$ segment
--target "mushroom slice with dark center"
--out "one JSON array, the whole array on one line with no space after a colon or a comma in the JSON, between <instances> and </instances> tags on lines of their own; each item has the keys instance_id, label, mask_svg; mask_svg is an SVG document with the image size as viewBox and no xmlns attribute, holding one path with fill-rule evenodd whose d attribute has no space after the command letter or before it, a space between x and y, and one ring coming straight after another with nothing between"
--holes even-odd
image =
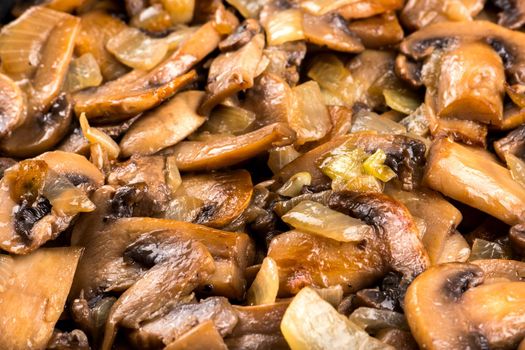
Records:
<instances>
[{"instance_id":1,"label":"mushroom slice with dark center","mask_svg":"<svg viewBox=\"0 0 525 350\"><path fill-rule=\"evenodd\" d=\"M72 106L65 94L62 94L56 99L47 112L43 113L38 113L28 116L26 120L22 125L11 132L9 136L0 141L0 149L5 153L14 157L28 157L35 156L43 152L50 150L54 146L59 143L69 130L72 119Z\"/></svg>"},{"instance_id":2,"label":"mushroom slice with dark center","mask_svg":"<svg viewBox=\"0 0 525 350\"><path fill-rule=\"evenodd\" d=\"M513 180L510 172L498 163L492 155L484 150L461 145L448 139L442 139L435 142L431 147L423 181L429 187L450 197L487 213L511 225L517 224L523 220L525 200L525 189L520 184Z\"/></svg>"},{"instance_id":3,"label":"mushroom slice with dark center","mask_svg":"<svg viewBox=\"0 0 525 350\"><path fill-rule=\"evenodd\" d=\"M184 301L195 289L209 278L215 269L213 259L206 247L201 243L183 238L169 231L156 231L141 236L124 250L124 263L141 265L148 270L128 289L123 293L112 307L108 317L102 349L110 350L118 326L137 329L145 321L153 319L165 314L176 305Z\"/></svg>"},{"instance_id":4,"label":"mushroom slice with dark center","mask_svg":"<svg viewBox=\"0 0 525 350\"><path fill-rule=\"evenodd\" d=\"M360 219L375 228L376 234L383 243L386 249L384 258L386 262L393 270L402 273L404 282L410 283L418 275L427 269L430 265L429 257L420 239L419 231L410 212L404 205L388 196L376 193L364 194L356 194L340 192L336 192L329 197L328 204L331 208Z\"/></svg>"},{"instance_id":5,"label":"mushroom slice with dark center","mask_svg":"<svg viewBox=\"0 0 525 350\"><path fill-rule=\"evenodd\" d=\"M238 170L229 172L207 174L195 175L186 175L182 177L182 188L190 195L203 201L204 208L197 217L195 223L206 225L213 227L221 227L225 226L241 215L244 210L248 207L252 196L253 190L250 173L244 170Z\"/></svg>"},{"instance_id":6,"label":"mushroom slice with dark center","mask_svg":"<svg viewBox=\"0 0 525 350\"><path fill-rule=\"evenodd\" d=\"M403 30L394 12L388 12L374 17L354 21L348 24L348 29L358 37L366 48L370 48L375 49L395 45L402 41L404 36Z\"/></svg>"},{"instance_id":7,"label":"mushroom slice with dark center","mask_svg":"<svg viewBox=\"0 0 525 350\"><path fill-rule=\"evenodd\" d=\"M27 348L29 343L32 348L44 349L52 335L53 329L64 309L64 305L72 282L78 260L83 249L72 247L65 248L42 248L27 256L12 256L0 254L0 307L2 311L0 315L0 326L3 330L0 334L0 347L4 349L20 349Z\"/></svg>"},{"instance_id":8,"label":"mushroom slice with dark center","mask_svg":"<svg viewBox=\"0 0 525 350\"><path fill-rule=\"evenodd\" d=\"M316 45L338 51L352 53L362 52L364 47L359 38L354 32L348 29L346 21L339 15L335 13L330 13L323 16L314 16L304 12L303 17L303 28L306 41Z\"/></svg>"},{"instance_id":9,"label":"mushroom slice with dark center","mask_svg":"<svg viewBox=\"0 0 525 350\"><path fill-rule=\"evenodd\" d=\"M511 30L486 21L474 21L470 22L446 22L429 25L407 37L400 45L401 52L415 59L419 60L427 57L436 49L445 49L456 46L462 43L471 42L480 42L488 44L499 54L503 61L507 75L509 84L525 83L525 34L521 32Z\"/></svg>"},{"instance_id":10,"label":"mushroom slice with dark center","mask_svg":"<svg viewBox=\"0 0 525 350\"><path fill-rule=\"evenodd\" d=\"M19 126L24 120L26 116L26 109L24 96L17 84L6 75L0 73L0 138L8 134Z\"/></svg>"},{"instance_id":11,"label":"mushroom slice with dark center","mask_svg":"<svg viewBox=\"0 0 525 350\"><path fill-rule=\"evenodd\" d=\"M419 276L409 287L405 299L405 313L410 327L414 336L420 347L428 349L492 348L505 349L511 349L516 347L525 335L525 323L523 319L525 312L525 283L513 281L509 282L484 283L486 276L483 270L476 265L463 263L451 263L434 266Z\"/></svg>"},{"instance_id":12,"label":"mushroom slice with dark center","mask_svg":"<svg viewBox=\"0 0 525 350\"><path fill-rule=\"evenodd\" d=\"M122 156L126 157L136 154L149 155L180 142L192 133L206 121L205 116L197 114L197 110L201 103L204 97L204 93L199 91L187 91L178 94L173 98L157 108L151 111L147 112L136 121L125 134L120 143Z\"/></svg>"},{"instance_id":13,"label":"mushroom slice with dark center","mask_svg":"<svg viewBox=\"0 0 525 350\"><path fill-rule=\"evenodd\" d=\"M239 318L236 311L225 297L209 297L197 303L194 302L175 306L170 311L158 318L142 323L140 327L129 334L129 338L133 344L142 349L157 348L167 345L181 338L185 334L201 324L211 321L217 330L221 337L229 335L237 324Z\"/></svg>"},{"instance_id":14,"label":"mushroom slice with dark center","mask_svg":"<svg viewBox=\"0 0 525 350\"><path fill-rule=\"evenodd\" d=\"M274 74L285 80L289 85L293 86L297 84L300 78L298 73L299 67L306 54L306 44L302 41L297 41L293 42L288 42L284 44L275 46L267 46L264 50L264 56L270 60L265 72Z\"/></svg>"},{"instance_id":15,"label":"mushroom slice with dark center","mask_svg":"<svg viewBox=\"0 0 525 350\"><path fill-rule=\"evenodd\" d=\"M521 0L497 0L493 1L495 5L503 10L498 15L498 24L512 29L518 29L525 24L525 1Z\"/></svg>"},{"instance_id":16,"label":"mushroom slice with dark center","mask_svg":"<svg viewBox=\"0 0 525 350\"><path fill-rule=\"evenodd\" d=\"M384 263L383 257L384 253L381 243L371 237L361 242L339 242L331 239L297 231L291 231L279 235L273 238L269 247L268 256L275 260L279 269L279 276L280 282L279 295L283 297L296 294L305 286L324 288L341 284L345 292L353 292L371 285L386 273L387 267Z\"/></svg>"},{"instance_id":17,"label":"mushroom slice with dark center","mask_svg":"<svg viewBox=\"0 0 525 350\"><path fill-rule=\"evenodd\" d=\"M2 223L0 234L0 248L15 254L25 254L30 253L49 240L56 238L61 232L65 230L76 215L81 212L88 212L94 210L94 206L87 196L86 191L76 187L66 176L55 170L53 166L42 159L24 160L7 170L0 182L0 195L3 204L0 211L0 216ZM82 174L82 169L75 169L76 173ZM85 160L90 166L83 165L89 170L92 164Z\"/></svg>"},{"instance_id":18,"label":"mushroom slice with dark center","mask_svg":"<svg viewBox=\"0 0 525 350\"><path fill-rule=\"evenodd\" d=\"M424 27L432 23L450 21L471 21L484 7L484 0L457 0L446 2L447 1L424 0L409 0L403 9L401 16L403 24L413 31Z\"/></svg>"},{"instance_id":19,"label":"mushroom slice with dark center","mask_svg":"<svg viewBox=\"0 0 525 350\"><path fill-rule=\"evenodd\" d=\"M421 63L415 62L411 60L406 56L400 53L396 58L395 65L395 72L397 76L412 87L417 89L423 85L421 74Z\"/></svg>"},{"instance_id":20,"label":"mushroom slice with dark center","mask_svg":"<svg viewBox=\"0 0 525 350\"><path fill-rule=\"evenodd\" d=\"M261 32L261 27L258 21L250 18L244 21L236 30L219 44L219 49L224 52L230 51L237 50L251 41L253 37Z\"/></svg>"},{"instance_id":21,"label":"mushroom slice with dark center","mask_svg":"<svg viewBox=\"0 0 525 350\"><path fill-rule=\"evenodd\" d=\"M212 63L208 75L207 94L205 99L198 111L202 114L207 115L218 103L240 91L245 90L253 86L258 67L262 57L263 48L265 43L263 34L256 34L247 44L235 51L224 53L215 58Z\"/></svg>"},{"instance_id":22,"label":"mushroom slice with dark center","mask_svg":"<svg viewBox=\"0 0 525 350\"><path fill-rule=\"evenodd\" d=\"M175 160L173 158L161 156L134 156L126 162L115 165L107 177L107 184L114 186L121 186L117 191L126 186L131 189L131 186L135 184L143 184L146 186L144 196L148 198L142 198L146 203L137 203L142 206L148 206L146 213L141 216L156 216L164 211L169 201L174 194L175 190L170 182L170 162ZM129 216L140 216L133 213L133 208L128 208L133 215ZM122 204L126 207L126 203L114 203L115 205ZM116 216L121 218L121 215Z\"/></svg>"},{"instance_id":23,"label":"mushroom slice with dark center","mask_svg":"<svg viewBox=\"0 0 525 350\"><path fill-rule=\"evenodd\" d=\"M165 149L162 153L175 156L177 167L182 171L193 171L217 169L233 165L262 153L275 146L283 146L293 143L296 134L284 123L274 123L240 136L222 136L210 141L184 141L173 147Z\"/></svg>"},{"instance_id":24,"label":"mushroom slice with dark center","mask_svg":"<svg viewBox=\"0 0 525 350\"><path fill-rule=\"evenodd\" d=\"M525 156L525 126L520 126L510 132L504 137L494 142L494 148L499 158L503 161L505 161L505 157L507 154L511 154L517 157L521 158Z\"/></svg>"},{"instance_id":25,"label":"mushroom slice with dark center","mask_svg":"<svg viewBox=\"0 0 525 350\"><path fill-rule=\"evenodd\" d=\"M199 225L172 220L147 218L133 218L111 219L113 213L112 202L115 190L109 186L105 186L96 191L91 198L97 207L95 211L79 218L72 235L72 244L86 247L85 252L79 266L71 296L78 297L83 289L86 300L90 301L105 292L117 291L124 291L132 285L144 274L144 269L139 265L131 265L124 262L123 255L126 248L142 235L156 231L167 230L181 239L194 240L201 242L207 247L215 261L216 272L202 285L202 291L211 294L218 294L239 299L244 295L246 282L244 276L244 272L247 266L252 263L254 252L253 244L246 234L221 231Z\"/></svg>"}]
</instances>

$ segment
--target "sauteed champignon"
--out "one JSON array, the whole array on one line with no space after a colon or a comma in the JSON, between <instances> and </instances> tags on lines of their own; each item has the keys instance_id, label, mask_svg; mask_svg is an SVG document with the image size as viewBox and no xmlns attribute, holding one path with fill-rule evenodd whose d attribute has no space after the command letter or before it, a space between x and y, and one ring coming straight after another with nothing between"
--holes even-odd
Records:
<instances>
[{"instance_id":1,"label":"sauteed champignon","mask_svg":"<svg viewBox=\"0 0 525 350\"><path fill-rule=\"evenodd\" d=\"M330 350L334 349L441 350L525 350L525 0L8 0L0 2L0 350L121 350L125 349L168 350Z\"/></svg>"}]
</instances>

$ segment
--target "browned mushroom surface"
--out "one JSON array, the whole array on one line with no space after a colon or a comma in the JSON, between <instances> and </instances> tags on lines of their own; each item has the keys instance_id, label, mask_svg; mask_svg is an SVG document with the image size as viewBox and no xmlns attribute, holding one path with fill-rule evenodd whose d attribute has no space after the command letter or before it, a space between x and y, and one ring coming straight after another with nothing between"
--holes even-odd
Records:
<instances>
[{"instance_id":1,"label":"browned mushroom surface","mask_svg":"<svg viewBox=\"0 0 525 350\"><path fill-rule=\"evenodd\" d=\"M525 66L524 1L518 0L34 0L0 0L0 350L80 349L211 350L312 350L357 349L512 350L525 348Z\"/></svg>"}]
</instances>

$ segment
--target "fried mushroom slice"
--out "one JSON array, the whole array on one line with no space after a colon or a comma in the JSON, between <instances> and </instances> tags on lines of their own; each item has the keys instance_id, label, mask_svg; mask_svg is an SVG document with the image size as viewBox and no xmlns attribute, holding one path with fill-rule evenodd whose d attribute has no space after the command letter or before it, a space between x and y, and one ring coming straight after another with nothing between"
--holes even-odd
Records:
<instances>
[{"instance_id":1,"label":"fried mushroom slice","mask_svg":"<svg viewBox=\"0 0 525 350\"><path fill-rule=\"evenodd\" d=\"M253 189L250 173L245 170L235 170L230 172L217 172L209 174L204 174L186 175L182 177L182 188L190 195L203 201L203 208L194 222L216 228L225 226L241 215L248 206L252 197Z\"/></svg>"},{"instance_id":2,"label":"fried mushroom slice","mask_svg":"<svg viewBox=\"0 0 525 350\"><path fill-rule=\"evenodd\" d=\"M505 157L506 154L511 154L517 157L521 158L525 156L525 124L508 133L506 136L494 142L494 149L499 158L504 162L506 162Z\"/></svg>"},{"instance_id":3,"label":"fried mushroom slice","mask_svg":"<svg viewBox=\"0 0 525 350\"><path fill-rule=\"evenodd\" d=\"M520 184L513 180L509 170L500 165L491 154L484 150L461 145L448 139L442 139L435 142L431 147L423 181L429 187L443 194L487 213L510 225L516 224L522 221L524 213L525 197L525 190Z\"/></svg>"},{"instance_id":4,"label":"fried mushroom slice","mask_svg":"<svg viewBox=\"0 0 525 350\"><path fill-rule=\"evenodd\" d=\"M401 16L401 20L406 27L412 30L417 30L433 23L448 21L471 21L484 7L485 0L457 0L447 1L425 0L409 0L403 9Z\"/></svg>"},{"instance_id":5,"label":"fried mushroom slice","mask_svg":"<svg viewBox=\"0 0 525 350\"><path fill-rule=\"evenodd\" d=\"M249 237L245 234L222 231L199 225L172 220L138 217L115 219L110 219L114 214L113 200L116 190L109 186L103 186L93 194L92 199L96 206L96 210L79 218L74 228L72 238L72 244L85 247L85 252L80 262L71 294L74 298L78 298L83 290L85 300L90 301L99 297L103 293L124 291L132 285L143 275L144 271L137 265L131 265L125 262L123 255L127 247L143 235L151 232L167 230L181 239L193 240L203 243L210 252L215 261L215 272L201 287L201 293L216 295L223 295L233 298L240 299L244 295L246 284L244 273L247 266L253 263L254 253L254 247Z\"/></svg>"},{"instance_id":6,"label":"fried mushroom slice","mask_svg":"<svg viewBox=\"0 0 525 350\"><path fill-rule=\"evenodd\" d=\"M183 141L173 147L166 149L161 153L176 156L176 165L182 171L192 171L211 170L218 169L232 165L251 158L266 151L272 147L288 145L294 142L295 138L295 132L283 123L275 123L263 127L249 133L238 136L229 136L225 135L208 141Z\"/></svg>"},{"instance_id":7,"label":"fried mushroom slice","mask_svg":"<svg viewBox=\"0 0 525 350\"><path fill-rule=\"evenodd\" d=\"M69 129L72 119L72 106L66 94L61 94L54 102L48 111L44 113L39 112L33 115L27 117L27 119L22 125L11 132L9 136L0 141L0 148L4 153L14 157L22 158L35 156L51 149L65 136Z\"/></svg>"},{"instance_id":8,"label":"fried mushroom slice","mask_svg":"<svg viewBox=\"0 0 525 350\"><path fill-rule=\"evenodd\" d=\"M211 322L217 330L221 337L229 335L238 323L239 317L236 311L225 297L210 297L197 302L193 302L185 304L177 305L164 315L155 319L142 323L139 328L131 332L128 336L130 340L137 348L146 349L155 349L172 343L183 338L186 333L207 322Z\"/></svg>"},{"instance_id":9,"label":"fried mushroom slice","mask_svg":"<svg viewBox=\"0 0 525 350\"><path fill-rule=\"evenodd\" d=\"M405 283L410 282L430 266L430 260L421 240L419 231L412 216L407 208L399 202L386 195L374 193L364 194L356 194L341 192L336 192L331 195L328 201L329 207L362 220L375 228L375 233L385 247L384 258L389 267L402 274Z\"/></svg>"},{"instance_id":10,"label":"fried mushroom slice","mask_svg":"<svg viewBox=\"0 0 525 350\"><path fill-rule=\"evenodd\" d=\"M350 31L356 34L366 48L376 49L397 44L403 40L404 35L403 30L398 21L396 14L391 12L389 12L373 17L354 21L349 24L348 27Z\"/></svg>"},{"instance_id":11,"label":"fried mushroom slice","mask_svg":"<svg viewBox=\"0 0 525 350\"><path fill-rule=\"evenodd\" d=\"M107 320L102 349L107 350L111 348L118 327L137 329L143 322L163 315L175 306L185 300L197 287L208 279L215 269L213 259L209 252L203 244L199 242L182 238L170 231L154 231L140 237L125 249L123 256L124 263L140 265L148 271L119 297L111 309Z\"/></svg>"},{"instance_id":12,"label":"fried mushroom slice","mask_svg":"<svg viewBox=\"0 0 525 350\"><path fill-rule=\"evenodd\" d=\"M428 349L492 348L505 349L511 349L516 347L525 335L525 282L510 282L484 283L485 275L484 271L476 265L464 263L449 263L432 267L415 279L408 289L405 300L405 313L410 327L414 336L420 347Z\"/></svg>"},{"instance_id":13,"label":"fried mushroom slice","mask_svg":"<svg viewBox=\"0 0 525 350\"><path fill-rule=\"evenodd\" d=\"M362 242L339 242L331 239L297 231L292 231L278 235L272 239L267 255L276 261L278 267L280 284L279 296L284 297L297 294L303 287L308 286L324 288L340 284L345 292L353 292L371 285L387 272L387 267L384 262L380 243L372 237Z\"/></svg>"},{"instance_id":14,"label":"fried mushroom slice","mask_svg":"<svg viewBox=\"0 0 525 350\"><path fill-rule=\"evenodd\" d=\"M57 154L47 153L36 159L22 161L6 171L0 183L0 198L3 204L0 209L0 248L14 254L27 254L35 250L47 241L55 238L67 228L76 215L80 212L88 212L93 210L94 206L87 196L87 191L90 187L99 185L103 178L99 171L86 159L80 156L61 152ZM71 164L54 165L52 160L48 163L46 159L60 158L61 161L74 160ZM79 168L68 168L75 165L75 160Z\"/></svg>"},{"instance_id":15,"label":"fried mushroom slice","mask_svg":"<svg viewBox=\"0 0 525 350\"><path fill-rule=\"evenodd\" d=\"M525 83L525 34L521 32L511 30L487 21L474 21L470 22L443 22L430 25L408 36L401 44L400 48L401 52L417 60L420 60L430 56L435 49L445 49L456 46L462 43L473 42L481 42L490 45L502 58L509 84Z\"/></svg>"},{"instance_id":16,"label":"fried mushroom slice","mask_svg":"<svg viewBox=\"0 0 525 350\"><path fill-rule=\"evenodd\" d=\"M346 2L349 4L339 8L336 12L338 13L346 19L353 19L366 18L381 14L390 11L395 11L401 9L404 3L404 0L355 0Z\"/></svg>"},{"instance_id":17,"label":"fried mushroom slice","mask_svg":"<svg viewBox=\"0 0 525 350\"><path fill-rule=\"evenodd\" d=\"M23 122L26 115L26 107L23 92L14 81L6 75L0 73L0 138L8 134L19 126Z\"/></svg>"},{"instance_id":18,"label":"fried mushroom slice","mask_svg":"<svg viewBox=\"0 0 525 350\"><path fill-rule=\"evenodd\" d=\"M204 98L204 93L200 91L186 91L178 94L173 98L152 111L147 112L131 125L130 129L126 132L120 143L121 153L123 157L128 157L135 154L144 155L148 155L153 154L163 149L174 145L181 141L198 129L206 120L205 116L198 114L197 110Z\"/></svg>"},{"instance_id":19,"label":"fried mushroom slice","mask_svg":"<svg viewBox=\"0 0 525 350\"><path fill-rule=\"evenodd\" d=\"M0 334L0 347L4 349L22 349L27 348L29 343L32 348L44 349L52 336L53 329L63 311L66 300L73 278L77 263L82 253L82 249L73 247L65 247L63 248L42 248L27 256L13 256L0 254L0 307L2 311L0 315L0 326L2 330Z\"/></svg>"}]
</instances>

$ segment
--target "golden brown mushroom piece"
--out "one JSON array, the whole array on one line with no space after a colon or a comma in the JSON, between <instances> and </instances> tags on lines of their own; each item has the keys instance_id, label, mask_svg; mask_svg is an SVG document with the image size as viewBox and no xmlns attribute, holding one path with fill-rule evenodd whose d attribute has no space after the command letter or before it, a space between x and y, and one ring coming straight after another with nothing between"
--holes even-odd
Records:
<instances>
[{"instance_id":1,"label":"golden brown mushroom piece","mask_svg":"<svg viewBox=\"0 0 525 350\"><path fill-rule=\"evenodd\" d=\"M384 261L380 243L372 237L362 244L358 242L340 242L327 238L298 231L292 231L275 236L272 240L268 252L268 256L274 259L278 266L280 283L279 296L284 297L297 294L303 287L308 286L324 288L341 284L345 292L353 292L372 285L386 273L388 268Z\"/></svg>"},{"instance_id":2,"label":"golden brown mushroom piece","mask_svg":"<svg viewBox=\"0 0 525 350\"><path fill-rule=\"evenodd\" d=\"M404 35L403 30L398 21L396 14L393 12L389 12L373 17L354 21L348 24L348 28L359 37L366 48L376 49L397 44L403 40Z\"/></svg>"},{"instance_id":3,"label":"golden brown mushroom piece","mask_svg":"<svg viewBox=\"0 0 525 350\"><path fill-rule=\"evenodd\" d=\"M208 174L188 175L182 176L182 183L181 187L190 195L203 201L204 210L200 212L194 222L196 223L218 228L225 226L241 215L248 206L252 197L253 189L250 173L244 170L236 170L229 172L219 172Z\"/></svg>"},{"instance_id":4,"label":"golden brown mushroom piece","mask_svg":"<svg viewBox=\"0 0 525 350\"><path fill-rule=\"evenodd\" d=\"M125 249L123 256L124 263L131 264L137 264L145 271L139 279L119 297L111 309L106 324L104 339L101 349L106 350L111 349L118 327L137 329L141 323L162 316L179 304L184 303L197 287L208 280L215 270L213 259L206 247L201 243L180 235L176 231L160 230L142 235Z\"/></svg>"},{"instance_id":5,"label":"golden brown mushroom piece","mask_svg":"<svg viewBox=\"0 0 525 350\"><path fill-rule=\"evenodd\" d=\"M432 267L415 279L408 289L405 299L405 314L413 334L420 347L431 350L446 349L482 349L487 348L510 349L515 348L525 336L525 282L511 281L484 283L487 273L477 265L464 263L449 263Z\"/></svg>"},{"instance_id":6,"label":"golden brown mushroom piece","mask_svg":"<svg viewBox=\"0 0 525 350\"><path fill-rule=\"evenodd\" d=\"M427 57L436 49L445 49L459 45L463 43L478 42L489 44L502 58L509 84L525 83L525 33L511 30L487 21L473 21L471 22L443 22L430 25L421 29L407 37L401 44L400 48L401 52L417 60L420 60Z\"/></svg>"},{"instance_id":7,"label":"golden brown mushroom piece","mask_svg":"<svg viewBox=\"0 0 525 350\"><path fill-rule=\"evenodd\" d=\"M433 23L449 21L471 21L484 7L485 0L460 0L446 1L424 0L409 0L403 9L401 16L401 20L405 26L412 30L416 30Z\"/></svg>"},{"instance_id":8,"label":"golden brown mushroom piece","mask_svg":"<svg viewBox=\"0 0 525 350\"><path fill-rule=\"evenodd\" d=\"M487 44L476 42L471 43L462 43L458 47L444 53L441 57L437 67L437 81L425 81L427 88L427 101L435 111L438 117L452 119L465 119L490 124L501 125L503 117L503 105L505 74L502 60L494 49Z\"/></svg>"},{"instance_id":9,"label":"golden brown mushroom piece","mask_svg":"<svg viewBox=\"0 0 525 350\"><path fill-rule=\"evenodd\" d=\"M16 128L23 122L26 115L26 108L23 93L16 83L6 75L0 73L0 139L7 134L8 134Z\"/></svg>"},{"instance_id":10,"label":"golden brown mushroom piece","mask_svg":"<svg viewBox=\"0 0 525 350\"><path fill-rule=\"evenodd\" d=\"M128 288L143 275L144 271L140 266L125 263L123 256L125 249L143 235L158 231L168 231L174 236L203 243L214 257L215 273L202 286L202 292L215 295L225 295L232 298L241 299L246 289L244 271L248 265L252 263L254 252L253 244L246 234L222 231L199 225L171 220L139 217L119 218L115 219L115 211L120 210L113 201L116 190L108 186L104 186L93 194L92 199L96 206L95 211L81 217L75 226L72 237L72 244L86 247L85 252L80 262L73 287L72 296L77 297L83 292L86 300L91 300L104 292L123 291Z\"/></svg>"},{"instance_id":11,"label":"golden brown mushroom piece","mask_svg":"<svg viewBox=\"0 0 525 350\"><path fill-rule=\"evenodd\" d=\"M336 192L329 197L328 202L329 207L362 220L375 228L375 234L384 247L382 256L388 266L403 275L403 281L409 283L430 266L430 261L427 253L420 239L420 234L412 216L407 208L399 202L386 195L374 193L366 194L357 194L341 192Z\"/></svg>"},{"instance_id":12,"label":"golden brown mushroom piece","mask_svg":"<svg viewBox=\"0 0 525 350\"><path fill-rule=\"evenodd\" d=\"M295 140L295 132L283 123L275 123L263 127L249 133L238 136L223 136L207 141L183 141L173 147L165 149L162 153L175 156L177 167L182 171L191 171L210 170L217 169L233 165L262 153L275 146L282 146L290 144Z\"/></svg>"},{"instance_id":13,"label":"golden brown mushroom piece","mask_svg":"<svg viewBox=\"0 0 525 350\"><path fill-rule=\"evenodd\" d=\"M435 142L431 147L423 181L429 187L463 203L483 211L511 225L517 224L523 220L525 208L525 189L520 184L513 180L509 170L500 165L492 155L484 150L461 145L448 139L442 139Z\"/></svg>"},{"instance_id":14,"label":"golden brown mushroom piece","mask_svg":"<svg viewBox=\"0 0 525 350\"><path fill-rule=\"evenodd\" d=\"M186 138L205 122L205 116L197 114L197 110L204 98L204 93L200 91L187 91L178 94L173 98L152 111L148 111L135 122L125 134L120 143L121 154L124 158L134 154L147 155L153 154L165 148L172 146Z\"/></svg>"},{"instance_id":15,"label":"golden brown mushroom piece","mask_svg":"<svg viewBox=\"0 0 525 350\"><path fill-rule=\"evenodd\" d=\"M107 83L97 88L81 91L75 94L75 111L79 116L83 111L89 119L93 119L98 122L116 121L128 119L139 113L156 106L176 93L179 89L193 81L196 77L195 71L188 71L216 48L220 41L220 35L216 30L213 22L208 22L203 25L173 53L151 71L147 72L139 70L134 70L116 80Z\"/></svg>"},{"instance_id":16,"label":"golden brown mushroom piece","mask_svg":"<svg viewBox=\"0 0 525 350\"><path fill-rule=\"evenodd\" d=\"M403 5L404 1L402 0L358 0L354 1L349 1L347 5L339 8L336 12L343 16L346 19L353 19L366 18L384 13L390 11L395 11L401 9Z\"/></svg>"},{"instance_id":17,"label":"golden brown mushroom piece","mask_svg":"<svg viewBox=\"0 0 525 350\"><path fill-rule=\"evenodd\" d=\"M86 158L77 155L57 151L44 154L37 158L23 161L8 169L0 182L0 198L3 204L0 209L0 248L14 254L27 254L35 250L49 240L54 239L69 226L71 222L79 212L88 212L94 209L93 204L87 196L87 190L97 187L103 182L103 175ZM54 161L60 162L58 166Z\"/></svg>"},{"instance_id":18,"label":"golden brown mushroom piece","mask_svg":"<svg viewBox=\"0 0 525 350\"><path fill-rule=\"evenodd\" d=\"M63 312L66 299L70 289L78 260L82 253L82 249L71 247L65 248L42 248L27 256L13 256L0 254L0 307L2 311L0 315L0 326L2 330L0 334L0 348L5 349L27 349L28 347L41 349L45 348L52 335L54 326Z\"/></svg>"}]
</instances>

